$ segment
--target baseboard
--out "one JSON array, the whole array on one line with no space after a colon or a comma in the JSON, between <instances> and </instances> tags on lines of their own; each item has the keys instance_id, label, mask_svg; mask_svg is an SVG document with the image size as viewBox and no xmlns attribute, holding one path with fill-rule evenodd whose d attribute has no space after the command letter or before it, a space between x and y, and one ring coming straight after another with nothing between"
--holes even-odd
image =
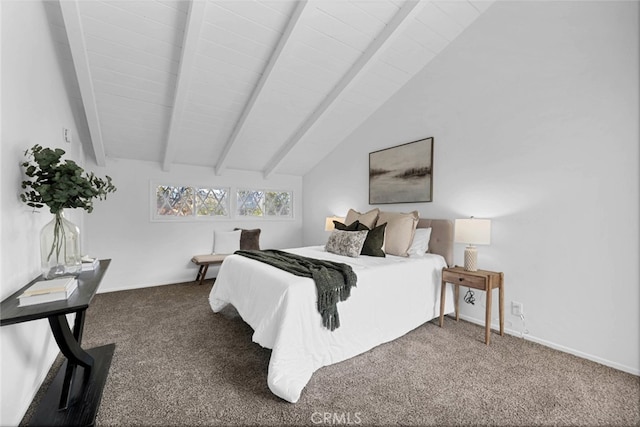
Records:
<instances>
[{"instance_id":1,"label":"baseboard","mask_svg":"<svg viewBox=\"0 0 640 427\"><path fill-rule=\"evenodd\" d=\"M176 283L165 283L167 284L159 283L155 283L153 284L142 284L130 285L118 287L111 287L104 289L98 288L97 294L114 292L141 289L154 287L167 285Z\"/></svg>"},{"instance_id":2,"label":"baseboard","mask_svg":"<svg viewBox=\"0 0 640 427\"><path fill-rule=\"evenodd\" d=\"M170 282L164 283L154 283L142 284L130 285L118 287L110 287L105 289L99 288L97 292L98 294L103 293L108 293L112 292L132 290L139 289L176 284L181 283L194 282L195 280L193 276L189 276L188 279L186 276L184 280L175 280ZM206 280L209 280L215 278L215 276L207 277Z\"/></svg>"},{"instance_id":3,"label":"baseboard","mask_svg":"<svg viewBox=\"0 0 640 427\"><path fill-rule=\"evenodd\" d=\"M616 369L625 372L638 376L640 376L640 369L624 365L577 350L540 338L505 327L504 330L507 334L525 339L547 347L560 351ZM460 314L459 317L464 320L484 327L484 321L464 315ZM499 330L499 324L492 323L492 329Z\"/></svg>"}]
</instances>

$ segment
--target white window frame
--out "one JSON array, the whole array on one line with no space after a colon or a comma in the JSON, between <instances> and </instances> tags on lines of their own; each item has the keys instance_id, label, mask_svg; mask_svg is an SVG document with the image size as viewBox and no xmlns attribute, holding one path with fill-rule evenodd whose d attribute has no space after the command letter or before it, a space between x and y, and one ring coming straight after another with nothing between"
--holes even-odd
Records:
<instances>
[{"instance_id":1,"label":"white window frame","mask_svg":"<svg viewBox=\"0 0 640 427\"><path fill-rule=\"evenodd\" d=\"M295 214L294 211L294 190L285 189L277 189L255 188L244 187L235 189L235 196L233 200L234 204L234 214L236 218L259 220L283 220L294 219ZM259 191L266 195L267 192L289 193L290 202L289 211L289 215L266 215L266 208L264 205L264 196L263 199L263 205L262 207L263 215L259 216L239 214L237 205L238 201L238 194L243 191L257 192Z\"/></svg>"},{"instance_id":2,"label":"white window frame","mask_svg":"<svg viewBox=\"0 0 640 427\"><path fill-rule=\"evenodd\" d=\"M207 184L202 185L184 184L176 184L175 181L150 181L149 188L150 220L153 222L196 222L235 221L290 221L295 220L295 191L291 189L264 189L260 187L245 186L237 188L228 186ZM194 215L184 216L179 216L159 215L157 211L157 190L158 186L176 187L207 188L223 189L227 191L227 215L203 216ZM290 215L286 216L265 215L259 216L239 215L237 211L237 199L239 191L285 192L290 193Z\"/></svg>"},{"instance_id":3,"label":"white window frame","mask_svg":"<svg viewBox=\"0 0 640 427\"><path fill-rule=\"evenodd\" d=\"M155 222L180 222L205 221L226 220L231 219L233 206L231 199L234 193L230 187L225 186L203 185L175 185L171 183L157 182L152 181L150 185L150 200L151 220ZM195 205L193 208L193 215L183 216L159 215L157 207L157 190L159 186L174 187L189 187L194 189L194 199L196 192L195 190L204 188L209 189L225 190L227 193L227 201L226 205L227 215L197 215L196 212Z\"/></svg>"}]
</instances>

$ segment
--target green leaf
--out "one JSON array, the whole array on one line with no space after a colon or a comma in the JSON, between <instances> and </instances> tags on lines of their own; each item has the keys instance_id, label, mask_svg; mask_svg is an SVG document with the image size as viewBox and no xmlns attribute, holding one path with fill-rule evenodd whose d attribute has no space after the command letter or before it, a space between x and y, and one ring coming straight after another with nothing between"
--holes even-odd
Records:
<instances>
[{"instance_id":1,"label":"green leaf","mask_svg":"<svg viewBox=\"0 0 640 427\"><path fill-rule=\"evenodd\" d=\"M21 164L25 174L33 181L23 180L21 186L25 190L20 196L22 201L33 207L42 207L44 202L49 208L53 214L65 208L82 208L89 212L93 210L92 202L93 198L105 199L107 194L116 191L116 187L111 182L111 178L106 176L106 182L95 176L92 172L87 174L77 163L71 160L64 160L61 164L61 158L66 152L60 148L53 149L45 148L37 144L30 149L25 151L25 156L29 159Z\"/></svg>"}]
</instances>

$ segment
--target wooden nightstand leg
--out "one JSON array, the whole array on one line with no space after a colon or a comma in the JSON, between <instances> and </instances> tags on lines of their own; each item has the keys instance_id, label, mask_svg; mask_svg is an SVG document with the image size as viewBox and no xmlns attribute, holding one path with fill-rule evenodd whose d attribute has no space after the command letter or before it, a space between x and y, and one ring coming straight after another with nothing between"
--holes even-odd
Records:
<instances>
[{"instance_id":1,"label":"wooden nightstand leg","mask_svg":"<svg viewBox=\"0 0 640 427\"><path fill-rule=\"evenodd\" d=\"M446 286L446 282L442 279L441 286L441 293L440 310L439 327L443 327L444 314L445 302Z\"/></svg>"},{"instance_id":2,"label":"wooden nightstand leg","mask_svg":"<svg viewBox=\"0 0 640 427\"><path fill-rule=\"evenodd\" d=\"M492 292L492 285L490 277L487 284L486 295L486 304L485 327L485 342L488 346L490 342L491 326L491 314Z\"/></svg>"},{"instance_id":3,"label":"wooden nightstand leg","mask_svg":"<svg viewBox=\"0 0 640 427\"><path fill-rule=\"evenodd\" d=\"M456 321L459 321L459 285L455 284L454 285L454 301L455 313L455 317Z\"/></svg>"},{"instance_id":4,"label":"wooden nightstand leg","mask_svg":"<svg viewBox=\"0 0 640 427\"><path fill-rule=\"evenodd\" d=\"M499 307L500 329L500 335L504 337L504 278L503 273L500 273L499 294Z\"/></svg>"}]
</instances>

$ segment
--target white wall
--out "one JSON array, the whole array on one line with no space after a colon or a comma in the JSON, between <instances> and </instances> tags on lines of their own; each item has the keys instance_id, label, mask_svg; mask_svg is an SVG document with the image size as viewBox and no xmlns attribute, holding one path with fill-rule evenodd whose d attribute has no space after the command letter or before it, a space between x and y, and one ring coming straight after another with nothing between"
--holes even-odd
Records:
<instances>
[{"instance_id":1,"label":"white wall","mask_svg":"<svg viewBox=\"0 0 640 427\"><path fill-rule=\"evenodd\" d=\"M322 226L325 215L344 215L349 207L368 211L368 152L427 137L435 136L434 193L433 203L378 206L384 209L402 211L418 209L423 217L440 218L482 217L493 218L492 245L478 248L480 267L505 272L507 313L513 300L524 304L527 338L640 375L639 210L639 60L638 2L497 2L439 56L304 178L305 244L319 244L327 239ZM462 314L468 319L483 323L484 295L479 293L475 307L462 303ZM507 328L516 335L524 331L522 320L507 314ZM463 245L456 245L456 263L462 264Z\"/></svg>"},{"instance_id":2,"label":"white wall","mask_svg":"<svg viewBox=\"0 0 640 427\"><path fill-rule=\"evenodd\" d=\"M0 299L4 299L40 274L39 232L42 226L53 218L46 208L37 214L19 200L22 173L19 164L24 159L23 152L35 144L63 148L68 154L64 156L83 165L83 153L78 136L80 132L74 121L80 111L77 99L70 96L75 75L62 47L54 41L47 17L55 13L56 3L51 2L46 5L38 1L21 2L1 1L1 97L2 107L0 197L1 214L0 241ZM59 350L45 320L0 327L0 425L18 425ZM62 127L69 128L76 137L73 145L62 142ZM82 225L82 212L66 211L67 217L78 225Z\"/></svg>"},{"instance_id":3,"label":"white wall","mask_svg":"<svg viewBox=\"0 0 640 427\"><path fill-rule=\"evenodd\" d=\"M258 173L229 170L219 176L215 176L213 168L174 165L169 172L163 172L158 164L131 160L108 159L106 168L93 168L100 175L109 175L118 189L105 200L96 202L94 211L86 216L87 254L101 258L111 258L112 262L98 292L191 281L195 279L197 268L190 260L193 255L211 253L213 248L213 230L230 231L235 227L246 228L258 228L262 229L260 241L262 248L283 248L300 246L302 242L302 177L275 175L266 180ZM281 220L236 218L183 222L165 222L151 221L151 210L155 203L155 192L151 183L158 185L193 185L230 187L233 196L236 188L260 188L280 190L294 190L294 218ZM218 268L210 267L207 277L215 276Z\"/></svg>"}]
</instances>

